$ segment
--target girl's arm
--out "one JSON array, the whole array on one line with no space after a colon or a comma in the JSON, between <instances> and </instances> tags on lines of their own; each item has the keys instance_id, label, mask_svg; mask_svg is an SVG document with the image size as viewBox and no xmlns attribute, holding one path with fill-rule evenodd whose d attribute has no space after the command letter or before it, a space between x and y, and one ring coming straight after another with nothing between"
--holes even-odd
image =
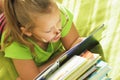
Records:
<instances>
[{"instance_id":1,"label":"girl's arm","mask_svg":"<svg viewBox=\"0 0 120 80\"><path fill-rule=\"evenodd\" d=\"M18 73L20 75L18 79L17 77L17 80L32 80L39 74L39 70L33 60L25 60L17 59L13 59L13 62Z\"/></svg>"},{"instance_id":2,"label":"girl's arm","mask_svg":"<svg viewBox=\"0 0 120 80\"><path fill-rule=\"evenodd\" d=\"M46 68L50 65L54 63L65 51L62 52L57 54L49 60L44 64L39 67L39 71L42 72L44 69L45 71L45 67Z\"/></svg>"},{"instance_id":3,"label":"girl's arm","mask_svg":"<svg viewBox=\"0 0 120 80\"><path fill-rule=\"evenodd\" d=\"M71 28L68 34L67 33L67 37L66 35L65 37L61 39L65 48L66 48L66 50L70 49L70 48L79 42L82 41L82 37L81 39L74 25L73 23L71 27Z\"/></svg>"},{"instance_id":4,"label":"girl's arm","mask_svg":"<svg viewBox=\"0 0 120 80\"><path fill-rule=\"evenodd\" d=\"M35 77L44 70L50 65L54 63L58 58L59 57L65 52L61 52L61 53L56 55L56 56L52 58L47 62L41 66L39 67L37 67L33 60L27 60L13 59L13 62L18 73L20 76L16 79L19 80L34 80Z\"/></svg>"}]
</instances>

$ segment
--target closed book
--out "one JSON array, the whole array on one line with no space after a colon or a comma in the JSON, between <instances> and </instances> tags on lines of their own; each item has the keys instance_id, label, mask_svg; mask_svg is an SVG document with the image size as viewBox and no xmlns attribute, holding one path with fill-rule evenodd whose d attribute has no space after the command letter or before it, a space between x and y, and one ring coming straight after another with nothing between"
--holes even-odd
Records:
<instances>
[{"instance_id":1,"label":"closed book","mask_svg":"<svg viewBox=\"0 0 120 80\"><path fill-rule=\"evenodd\" d=\"M102 57L98 54L94 54L94 57L86 60L88 61L82 66L78 67L67 76L63 79L65 80L76 80L78 78L86 71L92 66L96 63L97 63L97 61Z\"/></svg>"},{"instance_id":2,"label":"closed book","mask_svg":"<svg viewBox=\"0 0 120 80\"><path fill-rule=\"evenodd\" d=\"M82 75L77 79L80 80L85 80L85 78L86 78L95 71L97 70L97 67L94 65L89 69Z\"/></svg>"},{"instance_id":3,"label":"closed book","mask_svg":"<svg viewBox=\"0 0 120 80\"><path fill-rule=\"evenodd\" d=\"M89 80L97 80L95 79L99 80L102 80L107 74L111 69L111 67L105 62L101 60L99 61L97 61L99 62L95 65L99 68L86 79Z\"/></svg>"}]
</instances>

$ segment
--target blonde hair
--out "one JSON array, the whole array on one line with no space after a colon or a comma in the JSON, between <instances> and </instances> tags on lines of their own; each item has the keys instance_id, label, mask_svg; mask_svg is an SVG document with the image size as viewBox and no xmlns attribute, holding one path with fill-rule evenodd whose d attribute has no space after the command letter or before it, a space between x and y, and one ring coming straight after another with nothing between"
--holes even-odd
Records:
<instances>
[{"instance_id":1,"label":"blonde hair","mask_svg":"<svg viewBox=\"0 0 120 80\"><path fill-rule=\"evenodd\" d=\"M33 44L32 43L28 41L27 36L23 35L21 31L20 27L23 26L28 30L32 30L30 29L34 28L33 18L32 18L30 14L32 13L35 14L33 13L38 13L42 14L45 13L47 14L51 12L51 8L49 7L53 6L54 2L51 0L5 0L4 5L5 11L5 15L7 19L7 24L6 29L7 31L5 32L7 32L5 36L4 42L5 46L7 43L8 45L12 42L15 41L25 45L29 47L31 50L31 52L33 48ZM8 38L10 38L9 42L8 39Z\"/></svg>"},{"instance_id":2,"label":"blonde hair","mask_svg":"<svg viewBox=\"0 0 120 80\"><path fill-rule=\"evenodd\" d=\"M3 8L4 0L0 0L0 15L3 11Z\"/></svg>"}]
</instances>

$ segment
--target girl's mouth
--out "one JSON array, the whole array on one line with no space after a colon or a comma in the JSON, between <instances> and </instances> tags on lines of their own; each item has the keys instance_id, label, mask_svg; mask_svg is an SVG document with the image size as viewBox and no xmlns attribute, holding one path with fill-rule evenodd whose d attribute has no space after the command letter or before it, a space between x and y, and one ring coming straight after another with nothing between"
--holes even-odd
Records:
<instances>
[{"instance_id":1,"label":"girl's mouth","mask_svg":"<svg viewBox=\"0 0 120 80\"><path fill-rule=\"evenodd\" d=\"M60 37L60 34L59 34L53 38L54 41L55 39L55 41L60 39L61 35Z\"/></svg>"}]
</instances>

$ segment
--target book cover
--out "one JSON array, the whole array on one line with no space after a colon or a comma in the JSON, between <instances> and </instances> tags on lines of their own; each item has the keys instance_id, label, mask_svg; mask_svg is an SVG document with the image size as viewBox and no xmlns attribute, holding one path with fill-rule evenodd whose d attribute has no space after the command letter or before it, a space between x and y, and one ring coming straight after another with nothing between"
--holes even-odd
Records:
<instances>
[{"instance_id":1,"label":"book cover","mask_svg":"<svg viewBox=\"0 0 120 80\"><path fill-rule=\"evenodd\" d=\"M99 68L86 79L89 80L93 80L97 79L98 80L102 80L107 74L111 69L109 65L108 67L108 64L105 62L101 60L99 60L97 64L95 65Z\"/></svg>"},{"instance_id":2,"label":"book cover","mask_svg":"<svg viewBox=\"0 0 120 80\"><path fill-rule=\"evenodd\" d=\"M47 80L64 80L62 78L66 75L70 73L71 71L75 69L79 66L81 66L87 62L87 59L76 55L74 56L64 64L56 71L54 71L56 72L52 74Z\"/></svg>"},{"instance_id":3,"label":"book cover","mask_svg":"<svg viewBox=\"0 0 120 80\"><path fill-rule=\"evenodd\" d=\"M106 76L101 79L103 80L112 80L112 78L109 78L106 74Z\"/></svg>"}]
</instances>

